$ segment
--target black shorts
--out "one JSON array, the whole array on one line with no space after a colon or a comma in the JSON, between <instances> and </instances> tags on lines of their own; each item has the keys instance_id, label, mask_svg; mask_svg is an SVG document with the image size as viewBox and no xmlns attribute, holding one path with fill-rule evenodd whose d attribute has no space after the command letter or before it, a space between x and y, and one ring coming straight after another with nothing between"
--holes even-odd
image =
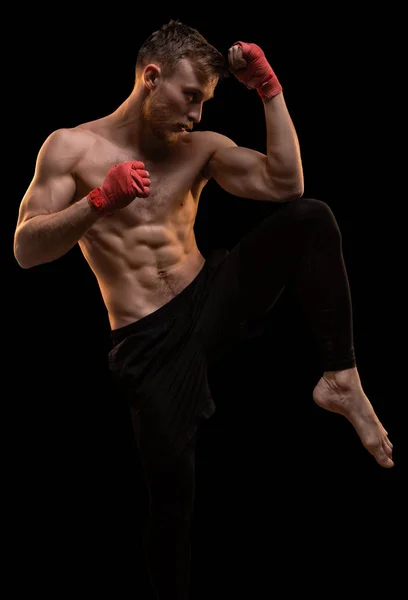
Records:
<instances>
[{"instance_id":1,"label":"black shorts","mask_svg":"<svg viewBox=\"0 0 408 600\"><path fill-rule=\"evenodd\" d=\"M156 467L169 461L181 454L195 433L201 421L209 418L215 412L215 406L208 383L207 372L208 366L244 336L250 334L239 302L237 250L216 249L209 254L201 270L191 283L170 301L152 313L133 323L112 331L113 348L109 354L109 365L113 378L131 411L142 462L151 467Z\"/></svg>"}]
</instances>

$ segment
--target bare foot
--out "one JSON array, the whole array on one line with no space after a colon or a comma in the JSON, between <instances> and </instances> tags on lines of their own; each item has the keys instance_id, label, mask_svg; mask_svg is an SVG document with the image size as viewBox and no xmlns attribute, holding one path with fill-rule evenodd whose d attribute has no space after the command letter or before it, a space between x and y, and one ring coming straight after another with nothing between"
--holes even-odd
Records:
<instances>
[{"instance_id":1,"label":"bare foot","mask_svg":"<svg viewBox=\"0 0 408 600\"><path fill-rule=\"evenodd\" d=\"M350 421L360 438L363 445L374 457L379 464L387 469L395 466L392 457L392 445L388 438L388 433L381 424L369 400L363 391L358 373L356 368L339 371L329 371L325 372L313 391L313 400L321 407L329 411L341 414Z\"/></svg>"}]
</instances>

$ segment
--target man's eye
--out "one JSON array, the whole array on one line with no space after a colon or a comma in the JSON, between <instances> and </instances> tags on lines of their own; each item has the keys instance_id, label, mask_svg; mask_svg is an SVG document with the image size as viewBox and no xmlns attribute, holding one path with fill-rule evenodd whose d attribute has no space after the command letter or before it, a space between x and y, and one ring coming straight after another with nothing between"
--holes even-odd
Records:
<instances>
[{"instance_id":1,"label":"man's eye","mask_svg":"<svg viewBox=\"0 0 408 600\"><path fill-rule=\"evenodd\" d=\"M194 98L194 94L190 93L185 93L185 95L186 99L190 102L192 102Z\"/></svg>"}]
</instances>

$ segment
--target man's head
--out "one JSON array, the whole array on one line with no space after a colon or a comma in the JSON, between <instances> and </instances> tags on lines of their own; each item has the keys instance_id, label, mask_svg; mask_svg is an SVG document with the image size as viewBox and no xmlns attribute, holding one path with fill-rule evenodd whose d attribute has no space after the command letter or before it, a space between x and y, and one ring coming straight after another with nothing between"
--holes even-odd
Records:
<instances>
[{"instance_id":1,"label":"man's head","mask_svg":"<svg viewBox=\"0 0 408 600\"><path fill-rule=\"evenodd\" d=\"M193 124L200 121L203 102L212 97L215 88L220 79L229 75L228 65L223 55L196 30L178 21L171 21L149 36L139 49L136 65L136 85L142 85L146 92L144 107L144 116L158 137L171 141L182 131L182 127L191 128Z\"/></svg>"}]
</instances>

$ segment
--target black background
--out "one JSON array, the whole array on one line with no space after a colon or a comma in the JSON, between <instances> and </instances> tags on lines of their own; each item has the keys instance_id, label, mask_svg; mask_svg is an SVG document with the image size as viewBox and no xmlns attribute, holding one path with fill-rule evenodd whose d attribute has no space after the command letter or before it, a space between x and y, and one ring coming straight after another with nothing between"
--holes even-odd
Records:
<instances>
[{"instance_id":1,"label":"black background","mask_svg":"<svg viewBox=\"0 0 408 600\"><path fill-rule=\"evenodd\" d=\"M331 5L331 13L321 9L228 6L225 17L217 16L221 6L205 5L188 10L162 10L126 4L84 14L84 6L66 5L54 13L25 9L10 22L11 34L4 67L9 82L4 116L7 139L4 167L11 185L3 202L7 217L5 254L8 280L3 291L4 385L5 495L10 507L6 514L10 568L15 589L54 598L73 596L151 599L141 548L141 529L148 503L127 410L114 395L107 371L107 353L110 348L108 320L95 280L77 247L56 262L27 270L18 268L11 251L19 203L33 176L36 156L43 141L54 129L73 126L113 112L132 90L137 47L155 28L176 17L198 29L225 54L237 39L260 44L278 76L299 137L305 174L305 196L323 199L333 210L343 235L343 248L353 300L355 344L362 385L394 444L395 468L384 470L362 446L351 425L341 417L324 411L313 404L312 389L320 376L313 344L290 298L283 296L268 322L264 337L239 348L210 374L217 412L201 429L197 451L197 494L193 531L192 598L289 598L307 594L328 599L346 589L362 597L383 587L392 599L400 581L404 519L402 508L404 463L405 333L401 226L405 212L398 155L400 121L394 76L398 16ZM203 254L218 246L231 247L274 208L268 204L231 197L211 181L201 197L196 226L197 241ZM260 99L232 77L222 83L205 109L199 129L213 129L230 137L238 144L265 151L264 113Z\"/></svg>"}]
</instances>

